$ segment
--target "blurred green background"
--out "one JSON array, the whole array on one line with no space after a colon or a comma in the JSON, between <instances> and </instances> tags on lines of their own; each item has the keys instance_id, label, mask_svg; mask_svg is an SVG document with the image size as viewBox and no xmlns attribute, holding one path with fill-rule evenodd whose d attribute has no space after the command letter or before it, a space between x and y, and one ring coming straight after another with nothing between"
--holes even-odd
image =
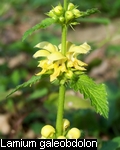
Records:
<instances>
[{"instance_id":1,"label":"blurred green background","mask_svg":"<svg viewBox=\"0 0 120 150\"><path fill-rule=\"evenodd\" d=\"M49 78L45 78L38 83L30 87L24 88L16 92L11 96L6 99L7 94L18 85L30 79L38 70L37 65L37 61L32 57L36 50L34 47L38 42L44 41L48 41L54 44L59 44L61 41L61 29L57 26L53 25L46 29L36 31L25 40L22 42L23 33L46 17L45 13L51 9L51 6L55 6L60 2L64 1L44 0L45 1L39 0L1 0L0 3L0 138L38 138L40 135L40 130L43 125L50 124L55 125L57 106L56 104L58 95L58 87L49 83ZM71 121L71 127L75 126L82 130L82 138L97 138L101 147L101 142L110 140L116 137L120 136L120 20L119 16L120 4L119 0L111 1L113 0L103 0L99 1L95 0L71 0L74 4L79 5L79 9L82 11L93 8L98 8L100 12L87 17L80 19L80 25L75 26L75 31L70 28L67 38L71 41L78 44L86 42L91 45L92 49L90 53L81 57L82 60L89 64L87 74L99 83L105 83L107 87L108 98L110 111L109 112L109 118L105 119L94 111L93 110L90 105L86 105L86 102L80 93L76 93L70 89L67 89L66 95L65 110L64 116Z\"/></svg>"}]
</instances>

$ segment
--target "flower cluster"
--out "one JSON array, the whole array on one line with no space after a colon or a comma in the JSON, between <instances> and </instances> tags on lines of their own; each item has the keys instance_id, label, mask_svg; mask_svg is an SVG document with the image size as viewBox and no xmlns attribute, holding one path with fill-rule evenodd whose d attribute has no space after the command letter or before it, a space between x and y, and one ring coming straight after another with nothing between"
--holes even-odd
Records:
<instances>
[{"instance_id":1,"label":"flower cluster","mask_svg":"<svg viewBox=\"0 0 120 150\"><path fill-rule=\"evenodd\" d=\"M70 125L70 123L68 119L63 119L63 134L57 137L56 136L56 132L54 127L50 125L45 125L41 130L41 139L56 139L54 138L61 139L76 139L80 138L81 134L81 132L78 128L72 127L74 128L69 129Z\"/></svg>"},{"instance_id":2,"label":"flower cluster","mask_svg":"<svg viewBox=\"0 0 120 150\"><path fill-rule=\"evenodd\" d=\"M57 5L59 6L53 7L53 9L48 12L47 15L52 18L58 23L62 23L63 25L63 23L68 24L68 23L72 24L72 23L74 24L78 22L74 22L76 18L78 18L82 16L83 14L84 13L80 11L76 8L78 7L73 4L74 3L69 3L68 6L67 10L64 10L64 9L61 4Z\"/></svg>"},{"instance_id":3,"label":"flower cluster","mask_svg":"<svg viewBox=\"0 0 120 150\"><path fill-rule=\"evenodd\" d=\"M52 43L46 42L42 42L34 46L40 49L32 56L35 58L40 57L44 58L43 59L39 61L38 68L39 66L42 70L38 73L35 75L49 74L50 76L50 80L51 82L57 79L64 79L66 80L71 78L74 72L75 73L77 71L82 71L86 70L85 66L87 66L87 64L79 60L77 57L79 54L86 54L91 48L86 42L81 45L78 46L72 43L67 41L66 43L66 47L67 51L65 57L61 52L61 43L58 47L55 45L50 44Z\"/></svg>"}]
</instances>

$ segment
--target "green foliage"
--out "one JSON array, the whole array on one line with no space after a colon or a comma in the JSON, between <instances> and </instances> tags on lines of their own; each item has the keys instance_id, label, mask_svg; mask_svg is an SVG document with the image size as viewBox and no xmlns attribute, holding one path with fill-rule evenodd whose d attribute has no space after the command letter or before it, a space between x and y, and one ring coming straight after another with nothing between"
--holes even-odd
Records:
<instances>
[{"instance_id":1,"label":"green foliage","mask_svg":"<svg viewBox=\"0 0 120 150\"><path fill-rule=\"evenodd\" d=\"M99 8L91 8L93 9L89 9L83 13L82 17L84 17L88 16L97 12L101 12L97 9Z\"/></svg>"},{"instance_id":2,"label":"green foliage","mask_svg":"<svg viewBox=\"0 0 120 150\"><path fill-rule=\"evenodd\" d=\"M120 149L120 137L115 137L115 138L106 142L103 142L103 145L101 149L99 150L118 150L119 147Z\"/></svg>"},{"instance_id":3,"label":"green foliage","mask_svg":"<svg viewBox=\"0 0 120 150\"><path fill-rule=\"evenodd\" d=\"M42 98L44 96L48 94L48 89L46 88L42 88L41 90L37 90L30 95L27 100L30 101L38 98Z\"/></svg>"},{"instance_id":4,"label":"green foliage","mask_svg":"<svg viewBox=\"0 0 120 150\"><path fill-rule=\"evenodd\" d=\"M51 18L47 18L43 20L42 19L41 23L37 24L25 32L23 36L22 40L25 40L28 35L30 35L35 31L41 29L46 28L55 22L55 20Z\"/></svg>"},{"instance_id":5,"label":"green foliage","mask_svg":"<svg viewBox=\"0 0 120 150\"><path fill-rule=\"evenodd\" d=\"M1 49L0 53L2 58L6 57L10 58L14 55L19 55L22 51L26 52L27 56L31 56L33 53L33 46L38 42L46 39L52 41L51 43L56 43L56 40L59 36L59 32L54 31L51 36L46 30L42 30L40 34L35 35L35 34L28 39L31 42L21 42L16 40L9 43L2 43L4 36L2 37L3 33L6 35L7 28L14 28L13 34L15 34L16 28L22 25L23 20L25 24L26 15L29 19L29 9L30 13L34 14L34 10L41 18L41 11L45 11L47 7L48 10L49 4L55 5L55 1L51 0L46 0L42 1L36 0L35 1L29 0L29 6L27 0L8 0L10 1L4 0L0 2L1 10L0 14L1 14L1 39ZM90 114L92 112L86 109L83 113L82 106L82 102L85 101L77 97L72 95L66 97L65 107L67 108L65 115L73 122L74 126L80 127L80 128L84 127L88 132L91 136L99 137L101 134L106 137L112 136L118 136L120 133L120 126L119 128L120 122L120 94L119 90L120 84L120 77L116 78L111 78L107 79L108 80L107 86L109 90L108 93L108 98L110 106L109 118L106 120L100 117L98 119L94 113ZM20 110L25 111L23 110L29 109L33 112L38 108L37 114L43 111L39 107L43 107L40 100L43 99L42 95L43 97L47 92L48 89L50 94L50 92L56 91L56 87L52 86L53 87L47 88L48 84L45 85L45 81L42 80L42 84L38 85L42 87L38 87L35 90L33 94L30 88L26 86L28 92L23 95L18 96L14 95L11 103L8 98L3 105L3 101L8 93L10 88L15 86L23 81L26 77L21 76L21 70L26 71L26 75L27 77L33 73L34 75L35 69L35 64L33 60L21 65L16 69L20 71L19 75L14 69L9 67L9 62L5 62L4 64L0 64L1 73L0 78L1 78L0 85L0 95L1 113L5 108L11 115L10 109L13 110L12 107L16 108L16 106L24 100L24 104L28 99L29 104L24 108L22 105ZM76 0L76 4L80 6L81 10L85 10L91 7L97 7L97 5L102 12L98 14L104 17L108 17L112 15L116 16L116 14L119 15L118 10L120 1L113 1L109 0L105 1L103 0L104 4L95 0L91 1L87 0L85 1L81 0L81 1ZM43 125L37 127L32 124L36 124L35 120L39 120L40 123L46 122L54 123L52 122L54 119L56 114L56 110L51 109L50 113L46 112L49 110L45 110L41 116L41 120L37 118L36 113L33 120L27 123L28 127L32 125L35 130L38 129L36 132L38 134L39 130ZM112 46L109 42L106 49L104 56L105 60L108 60L111 55L114 59L114 55L119 56L120 45L116 45ZM109 24L110 22L109 18L102 18L100 17L96 18L95 16L90 18L80 18L79 21L82 22L86 22L86 28L89 23ZM10 20L12 19L4 17L4 13L7 16L12 8L15 12L13 13L18 16L13 18L12 23ZM70 112L68 104L71 100L73 103L71 113ZM10 6L6 10L4 3ZM19 111L14 110L15 115L17 115ZM91 65L91 70L94 69L95 65ZM37 103L36 107L32 108L30 107ZM107 74L105 73L103 77L104 82L106 79L104 76ZM116 73L115 67L112 67L114 71L113 72ZM91 135L89 132L91 127L92 128ZM88 120L93 117L93 121ZM36 10L35 11L35 7L38 8L40 9ZM30 23L35 19L31 19ZM8 108L4 107L8 104ZM110 5L109 1L110 2L114 5ZM103 33L98 32L99 35ZM58 97L56 96L55 102ZM22 112L21 115L19 117L23 116ZM95 133L96 132L99 134L95 135ZM99 81L99 75L97 78ZM79 111L75 111L76 108ZM86 117L86 111L88 112ZM16 138L17 136L17 130L16 132ZM48 104L49 109L50 105ZM94 123L97 122L97 125ZM25 17L21 17L25 15ZM101 61L103 62L103 58ZM48 116L45 118L44 116ZM19 132L23 132L22 130ZM24 15L20 14L23 13ZM44 86L46 89L45 91ZM116 8L115 4L116 2ZM21 11L22 7L22 12Z\"/></svg>"},{"instance_id":6,"label":"green foliage","mask_svg":"<svg viewBox=\"0 0 120 150\"><path fill-rule=\"evenodd\" d=\"M30 86L35 83L41 79L41 76L32 76L34 77L30 77L32 78L26 82L22 83L24 84L19 85L8 94L7 97L9 96L18 90L25 87Z\"/></svg>"},{"instance_id":7,"label":"green foliage","mask_svg":"<svg viewBox=\"0 0 120 150\"><path fill-rule=\"evenodd\" d=\"M71 94L68 90L68 93L66 93L64 107L65 110L69 110L72 109L76 110L83 109L93 109L93 107L91 105L89 100L85 100L81 98L76 95ZM51 93L48 98L46 102L45 100L45 106L49 108L50 104L52 106L55 106L57 109L57 105L58 93Z\"/></svg>"},{"instance_id":8,"label":"green foliage","mask_svg":"<svg viewBox=\"0 0 120 150\"><path fill-rule=\"evenodd\" d=\"M27 30L24 34L22 38L22 41L24 41L28 35L30 35L35 31L41 29L47 28L48 27L54 23L55 23L55 20L51 18L47 18L43 20L38 24L37 24L31 28ZM85 13L84 11L82 17L88 16L94 13L98 12L100 11L96 8L92 8L94 9L88 9Z\"/></svg>"},{"instance_id":9,"label":"green foliage","mask_svg":"<svg viewBox=\"0 0 120 150\"><path fill-rule=\"evenodd\" d=\"M80 23L81 22L85 22L88 23L86 22L91 23L95 23L107 25L110 24L110 20L107 18L79 18Z\"/></svg>"},{"instance_id":10,"label":"green foliage","mask_svg":"<svg viewBox=\"0 0 120 150\"><path fill-rule=\"evenodd\" d=\"M115 17L119 15L120 5L120 1L118 0L115 1L111 0L100 0L102 1L95 0L89 1L91 0L85 0L87 1L82 0L78 1L79 0L71 0L71 2L73 2L80 6L81 9L84 10L85 10L94 6L95 7L99 8L100 12L101 10L102 16L105 15L108 17Z\"/></svg>"},{"instance_id":11,"label":"green foliage","mask_svg":"<svg viewBox=\"0 0 120 150\"><path fill-rule=\"evenodd\" d=\"M99 112L101 116L102 115L106 118L108 118L108 109L109 111L108 107L107 96L106 89L104 84L97 84L90 78L86 75L82 75L78 77L75 76L70 83L70 87L74 89L75 91L79 91L83 94L85 99L87 99L87 98L91 100L91 104L95 109L98 114Z\"/></svg>"}]
</instances>

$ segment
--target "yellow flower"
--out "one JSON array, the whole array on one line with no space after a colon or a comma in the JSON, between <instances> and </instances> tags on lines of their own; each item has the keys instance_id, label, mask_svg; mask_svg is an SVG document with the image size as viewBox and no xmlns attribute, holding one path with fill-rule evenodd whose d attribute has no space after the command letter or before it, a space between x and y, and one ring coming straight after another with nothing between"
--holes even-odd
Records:
<instances>
[{"instance_id":1,"label":"yellow flower","mask_svg":"<svg viewBox=\"0 0 120 150\"><path fill-rule=\"evenodd\" d=\"M68 139L76 139L80 138L81 134L81 131L77 128L73 127L75 128L71 128L68 132L66 136Z\"/></svg>"},{"instance_id":2,"label":"yellow flower","mask_svg":"<svg viewBox=\"0 0 120 150\"><path fill-rule=\"evenodd\" d=\"M69 42L67 44L68 49L69 49L67 53L68 62L67 63L67 67L70 68L77 70L87 70L83 67L87 66L87 64L77 59L77 56L80 54L86 54L91 48L86 42L81 45L77 46L76 45Z\"/></svg>"},{"instance_id":3,"label":"yellow flower","mask_svg":"<svg viewBox=\"0 0 120 150\"><path fill-rule=\"evenodd\" d=\"M50 68L53 69L54 69L54 71L50 76L50 81L52 81L56 79L56 77L59 77L57 76L62 75L60 74L67 71L65 64L63 60L59 61L58 61L51 65Z\"/></svg>"},{"instance_id":4,"label":"yellow flower","mask_svg":"<svg viewBox=\"0 0 120 150\"><path fill-rule=\"evenodd\" d=\"M60 53L62 52L59 52L57 47L56 46L51 44L52 43L46 42L42 42L38 44L34 47L40 48L41 49L37 51L33 56L34 58L41 57L45 57L49 60L49 64L50 63L57 60L65 59L65 57Z\"/></svg>"},{"instance_id":5,"label":"yellow flower","mask_svg":"<svg viewBox=\"0 0 120 150\"><path fill-rule=\"evenodd\" d=\"M34 47L40 48L41 49L37 51L33 56L35 58L39 57L43 57L44 59L40 61L39 60L39 64L38 67L42 68L42 71L35 75L39 75L44 74L50 71L51 72L52 72L50 76L50 80L51 82L57 78L61 73L66 71L65 60L66 62L66 57L63 55L62 54L56 46L51 44L52 43L46 42L42 42L38 44Z\"/></svg>"},{"instance_id":6,"label":"yellow flower","mask_svg":"<svg viewBox=\"0 0 120 150\"><path fill-rule=\"evenodd\" d=\"M83 67L87 66L87 64L79 60L77 57L79 54L86 54L91 48L86 42L81 45L77 46L76 45L72 43L67 41L66 44L66 48L67 52L65 57L61 52L61 43L58 47L48 42L42 42L34 46L40 49L33 55L34 58L43 57L43 59L39 61L38 68L39 66L42 70L38 73L36 75L46 74L50 74L50 80L51 82L58 78L59 76L63 75L63 73L73 72L79 70L77 71L82 71L87 70Z\"/></svg>"},{"instance_id":7,"label":"yellow flower","mask_svg":"<svg viewBox=\"0 0 120 150\"><path fill-rule=\"evenodd\" d=\"M66 45L67 51L66 55L67 59L67 68L70 68L74 70L74 69L77 70L87 70L83 67L87 66L87 64L77 59L77 56L80 54L86 54L90 49L91 51L91 48L86 42L81 45L77 46L76 45L72 43L67 41ZM59 46L60 50L61 48L61 43Z\"/></svg>"},{"instance_id":8,"label":"yellow flower","mask_svg":"<svg viewBox=\"0 0 120 150\"><path fill-rule=\"evenodd\" d=\"M67 119L63 119L63 131L65 131L70 125L70 121Z\"/></svg>"},{"instance_id":9,"label":"yellow flower","mask_svg":"<svg viewBox=\"0 0 120 150\"><path fill-rule=\"evenodd\" d=\"M49 125L45 125L41 130L41 133L42 137L40 138L44 139L48 138L52 138L55 133L55 130L53 126Z\"/></svg>"}]
</instances>

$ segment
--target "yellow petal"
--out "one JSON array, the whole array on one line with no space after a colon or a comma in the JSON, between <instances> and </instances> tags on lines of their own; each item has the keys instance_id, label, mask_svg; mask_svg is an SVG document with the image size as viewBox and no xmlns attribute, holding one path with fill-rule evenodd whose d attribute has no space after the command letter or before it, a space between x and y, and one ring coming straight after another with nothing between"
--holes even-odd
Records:
<instances>
[{"instance_id":1,"label":"yellow petal","mask_svg":"<svg viewBox=\"0 0 120 150\"><path fill-rule=\"evenodd\" d=\"M88 52L91 48L86 42L81 45L79 46L74 46L70 48L69 52L76 54L84 54Z\"/></svg>"},{"instance_id":2,"label":"yellow petal","mask_svg":"<svg viewBox=\"0 0 120 150\"><path fill-rule=\"evenodd\" d=\"M61 72L66 72L67 71L65 63L62 63L61 68Z\"/></svg>"},{"instance_id":3,"label":"yellow petal","mask_svg":"<svg viewBox=\"0 0 120 150\"><path fill-rule=\"evenodd\" d=\"M69 60L68 62L67 60L67 67L69 68L73 67L73 61Z\"/></svg>"},{"instance_id":4,"label":"yellow petal","mask_svg":"<svg viewBox=\"0 0 120 150\"><path fill-rule=\"evenodd\" d=\"M55 53L51 53L47 58L51 61L55 61L57 60L64 59L65 61L66 57L64 56L59 52L53 52Z\"/></svg>"},{"instance_id":5,"label":"yellow petal","mask_svg":"<svg viewBox=\"0 0 120 150\"><path fill-rule=\"evenodd\" d=\"M77 65L75 65L75 69L77 70L81 70L82 71L87 70L85 68Z\"/></svg>"},{"instance_id":6,"label":"yellow petal","mask_svg":"<svg viewBox=\"0 0 120 150\"><path fill-rule=\"evenodd\" d=\"M74 58L74 61L70 60L67 62L67 67L69 68L73 68L77 70L87 70L82 66L87 66L87 64L79 60Z\"/></svg>"},{"instance_id":7,"label":"yellow petal","mask_svg":"<svg viewBox=\"0 0 120 150\"><path fill-rule=\"evenodd\" d=\"M48 61L46 60L41 60L38 66L39 67L44 68L48 68Z\"/></svg>"},{"instance_id":8,"label":"yellow petal","mask_svg":"<svg viewBox=\"0 0 120 150\"><path fill-rule=\"evenodd\" d=\"M92 50L91 49L90 45L88 45L85 41L82 45L79 45L83 48L87 50L86 51Z\"/></svg>"},{"instance_id":9,"label":"yellow petal","mask_svg":"<svg viewBox=\"0 0 120 150\"><path fill-rule=\"evenodd\" d=\"M44 60L40 61L40 62L38 66L38 67L42 68L41 72L40 72L35 75L40 75L45 73L45 72L49 70L49 64L47 62L49 61L45 60Z\"/></svg>"},{"instance_id":10,"label":"yellow petal","mask_svg":"<svg viewBox=\"0 0 120 150\"><path fill-rule=\"evenodd\" d=\"M87 64L79 60L77 60L77 62L79 65L80 66L87 66Z\"/></svg>"},{"instance_id":11,"label":"yellow petal","mask_svg":"<svg viewBox=\"0 0 120 150\"><path fill-rule=\"evenodd\" d=\"M52 65L52 69L54 69L53 74L51 74L50 79L51 82L56 79L57 79L57 78L61 73L62 72L66 72L66 68L65 63L61 63L61 64L60 66L59 62L57 62L50 66L51 67Z\"/></svg>"},{"instance_id":12,"label":"yellow petal","mask_svg":"<svg viewBox=\"0 0 120 150\"><path fill-rule=\"evenodd\" d=\"M50 80L51 82L56 79L57 79L58 75L59 77L60 72L60 68L58 68L54 70L53 74L50 75Z\"/></svg>"},{"instance_id":13,"label":"yellow petal","mask_svg":"<svg viewBox=\"0 0 120 150\"><path fill-rule=\"evenodd\" d=\"M70 48L71 49L73 49L71 48L75 46L76 45L70 42L68 40L66 44L67 48L66 46L68 52Z\"/></svg>"},{"instance_id":14,"label":"yellow petal","mask_svg":"<svg viewBox=\"0 0 120 150\"><path fill-rule=\"evenodd\" d=\"M58 50L56 46L51 44L51 43L45 41L45 42L38 43L35 47L37 48L41 48L49 51L52 52L58 51Z\"/></svg>"},{"instance_id":15,"label":"yellow petal","mask_svg":"<svg viewBox=\"0 0 120 150\"><path fill-rule=\"evenodd\" d=\"M50 53L46 50L38 50L33 56L34 58L41 57L47 57Z\"/></svg>"}]
</instances>

